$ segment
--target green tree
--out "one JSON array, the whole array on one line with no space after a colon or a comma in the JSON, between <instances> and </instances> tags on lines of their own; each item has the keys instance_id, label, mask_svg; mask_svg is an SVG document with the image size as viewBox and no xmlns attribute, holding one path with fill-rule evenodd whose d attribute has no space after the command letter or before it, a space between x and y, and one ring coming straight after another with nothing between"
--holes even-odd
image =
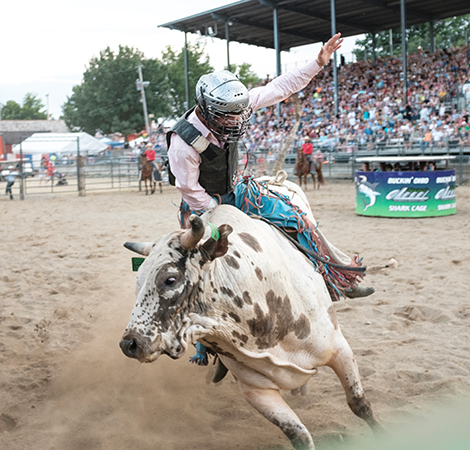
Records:
<instances>
[{"instance_id":1,"label":"green tree","mask_svg":"<svg viewBox=\"0 0 470 450\"><path fill-rule=\"evenodd\" d=\"M470 14L434 22L434 30L435 48L448 48L461 46L470 40ZM420 45L425 51L430 49L430 34L431 24L428 22L408 27L406 31L407 47L407 53L415 53ZM357 60L370 59L372 55L372 34L368 32L363 39L358 39L355 43L357 47L353 50ZM390 56L390 32L387 30L376 34L376 44L375 48L376 56L381 57ZM392 30L393 54L400 57L402 53L401 39L402 40L400 27Z\"/></svg>"},{"instance_id":2,"label":"green tree","mask_svg":"<svg viewBox=\"0 0 470 450\"><path fill-rule=\"evenodd\" d=\"M42 120L47 119L47 113L41 110L44 106L40 99L38 99L36 94L27 93L24 98L22 107L16 102L11 100L6 102L1 111L1 116L2 120Z\"/></svg>"},{"instance_id":3,"label":"green tree","mask_svg":"<svg viewBox=\"0 0 470 450\"><path fill-rule=\"evenodd\" d=\"M20 105L16 102L12 100L10 100L6 102L1 111L1 116L2 120L21 120L22 115L21 114L21 105Z\"/></svg>"},{"instance_id":4,"label":"green tree","mask_svg":"<svg viewBox=\"0 0 470 450\"><path fill-rule=\"evenodd\" d=\"M22 113L24 117L24 120L42 120L47 119L47 112L41 111L44 107L44 105L41 100L37 98L35 94L28 93L25 97L23 103L22 109Z\"/></svg>"},{"instance_id":5,"label":"green tree","mask_svg":"<svg viewBox=\"0 0 470 450\"><path fill-rule=\"evenodd\" d=\"M71 95L62 107L63 116L70 129L80 129L92 134L99 130L107 134L119 131L125 135L145 129L145 122L141 100L141 92L137 90L136 81L138 77L137 67L142 64L143 81L149 81L149 85L145 90L148 113L152 113L157 117L166 117L171 114L170 101L167 84L166 69L159 60L145 59L143 53L130 47L124 46L119 46L119 51L115 54L109 47L101 52L99 57L92 58L84 74L82 83L74 87Z\"/></svg>"},{"instance_id":6,"label":"green tree","mask_svg":"<svg viewBox=\"0 0 470 450\"><path fill-rule=\"evenodd\" d=\"M251 70L251 64L247 63L243 63L239 65L231 64L231 70L239 79L247 88L250 84L253 88L254 87L261 83L262 79L258 77L258 75Z\"/></svg>"},{"instance_id":7,"label":"green tree","mask_svg":"<svg viewBox=\"0 0 470 450\"><path fill-rule=\"evenodd\" d=\"M198 79L203 75L211 72L214 70L210 64L208 55L204 54L204 49L194 45L188 44L189 94L189 105L185 105L186 99L185 69L184 60L184 48L177 52L169 46L166 49L162 54L162 60L166 67L171 98L174 117L181 116L187 109L195 104L195 89Z\"/></svg>"}]
</instances>

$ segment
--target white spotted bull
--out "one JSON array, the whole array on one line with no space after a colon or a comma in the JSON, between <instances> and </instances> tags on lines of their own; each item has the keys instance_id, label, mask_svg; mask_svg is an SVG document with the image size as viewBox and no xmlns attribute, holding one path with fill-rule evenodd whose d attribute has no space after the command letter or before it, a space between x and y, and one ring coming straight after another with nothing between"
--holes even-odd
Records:
<instances>
[{"instance_id":1,"label":"white spotted bull","mask_svg":"<svg viewBox=\"0 0 470 450\"><path fill-rule=\"evenodd\" d=\"M311 435L282 397L279 390L294 390L304 385L320 366L329 366L335 371L345 391L348 405L355 414L365 420L375 430L382 429L365 397L353 353L339 327L334 308L323 279L304 255L276 230L266 223L250 218L234 207L221 205L200 217L191 216L191 229L176 231L159 239L156 243L125 243L126 247L147 257L137 273L136 288L137 300L120 344L125 355L141 362L153 362L163 353L175 359L181 357L190 345L199 341L219 356L219 369L214 381L220 380L228 369L236 379L244 397L253 407L284 432L296 449L315 449ZM220 237L213 236L216 228Z\"/></svg>"}]
</instances>

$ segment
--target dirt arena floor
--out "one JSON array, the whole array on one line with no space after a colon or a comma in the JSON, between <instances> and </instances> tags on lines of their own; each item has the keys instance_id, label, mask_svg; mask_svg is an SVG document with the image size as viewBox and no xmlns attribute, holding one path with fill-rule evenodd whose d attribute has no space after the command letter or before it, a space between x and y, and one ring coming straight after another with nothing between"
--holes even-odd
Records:
<instances>
[{"instance_id":1,"label":"dirt arena floor","mask_svg":"<svg viewBox=\"0 0 470 450\"><path fill-rule=\"evenodd\" d=\"M190 354L175 362L164 356L151 365L142 365L124 356L118 345L134 304L134 274L131 270L131 253L121 245L126 241L150 241L177 228L177 207L180 197L175 188L165 187L163 194L148 195L134 191L55 197L27 197L26 201L0 199L0 449L11 450L141 450L154 449L177 450L290 449L287 438L242 400L231 374L219 386L208 383L214 367L199 367L188 362ZM470 409L465 401L470 395L470 327L469 276L470 262L470 186L457 188L457 215L422 219L393 219L362 217L354 213L355 191L353 183L328 184L319 191L306 191L316 218L329 240L348 254L359 253L369 265L384 263L394 256L400 267L366 276L364 284L376 286L376 293L368 298L335 302L340 324L357 358L365 391L380 421L396 435L404 428L428 448L470 449ZM371 430L348 409L341 385L331 370L323 367L308 383L308 396L283 395L313 434L317 449L382 448L425 448L407 438L408 445L356 445L357 439L370 439ZM465 445L450 444L455 428ZM445 436L446 445L434 446Z\"/></svg>"}]
</instances>

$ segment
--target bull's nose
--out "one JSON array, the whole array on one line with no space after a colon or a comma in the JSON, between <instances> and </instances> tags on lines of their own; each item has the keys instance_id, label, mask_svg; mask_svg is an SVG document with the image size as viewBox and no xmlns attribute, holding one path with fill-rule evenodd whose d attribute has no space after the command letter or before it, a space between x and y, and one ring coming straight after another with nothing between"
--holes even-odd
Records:
<instances>
[{"instance_id":1,"label":"bull's nose","mask_svg":"<svg viewBox=\"0 0 470 450\"><path fill-rule=\"evenodd\" d=\"M136 358L137 346L135 339L130 339L128 340L121 340L119 345L124 354L128 357L132 358Z\"/></svg>"}]
</instances>

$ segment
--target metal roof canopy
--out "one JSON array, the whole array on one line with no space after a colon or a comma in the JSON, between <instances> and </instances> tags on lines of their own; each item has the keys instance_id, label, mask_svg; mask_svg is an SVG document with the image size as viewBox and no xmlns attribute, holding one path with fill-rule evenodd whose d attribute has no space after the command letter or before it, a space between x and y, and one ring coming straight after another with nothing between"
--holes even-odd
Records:
<instances>
[{"instance_id":1,"label":"metal roof canopy","mask_svg":"<svg viewBox=\"0 0 470 450\"><path fill-rule=\"evenodd\" d=\"M303 45L327 41L331 36L331 5L329 0L244 0L165 24L159 26L186 32L200 34L226 39L226 23L229 29L229 40L269 48L275 48L273 33L274 25L273 8L277 9L279 40L280 51ZM347 37L365 33L375 33L401 26L400 0L335 0L336 27L343 37ZM438 20L470 13L470 0L406 0L407 27L425 22ZM210 26L212 33L208 31Z\"/></svg>"},{"instance_id":2,"label":"metal roof canopy","mask_svg":"<svg viewBox=\"0 0 470 450\"><path fill-rule=\"evenodd\" d=\"M339 30L344 38L364 33L375 33L393 28L402 27L402 43L406 38L406 27L430 21L432 37L434 21L454 16L458 16L470 13L470 0L449 0L445 3L441 0L358 0L353 2L348 0L241 0L241 1L159 26L185 32L186 103L189 107L187 40L187 33L216 37L227 40L227 66L230 71L229 45L230 41L276 49L276 73L278 77L281 73L280 52L298 46L326 41ZM402 45L404 103L407 104L407 68L406 45ZM337 56L335 52L333 68L335 116L338 114ZM278 103L278 116L281 107Z\"/></svg>"}]
</instances>

